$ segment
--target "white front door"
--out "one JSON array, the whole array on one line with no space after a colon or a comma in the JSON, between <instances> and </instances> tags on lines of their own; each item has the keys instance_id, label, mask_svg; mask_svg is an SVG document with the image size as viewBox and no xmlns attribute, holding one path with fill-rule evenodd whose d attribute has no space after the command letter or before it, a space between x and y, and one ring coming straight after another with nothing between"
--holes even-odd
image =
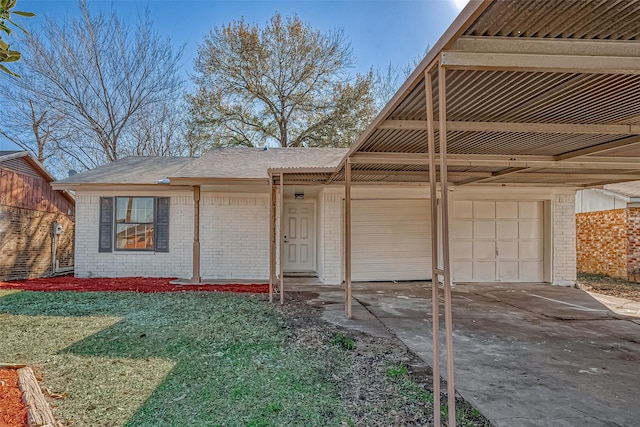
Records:
<instances>
[{"instance_id":1,"label":"white front door","mask_svg":"<svg viewBox=\"0 0 640 427\"><path fill-rule=\"evenodd\" d=\"M315 227L313 203L285 203L284 232L284 272L315 272Z\"/></svg>"}]
</instances>

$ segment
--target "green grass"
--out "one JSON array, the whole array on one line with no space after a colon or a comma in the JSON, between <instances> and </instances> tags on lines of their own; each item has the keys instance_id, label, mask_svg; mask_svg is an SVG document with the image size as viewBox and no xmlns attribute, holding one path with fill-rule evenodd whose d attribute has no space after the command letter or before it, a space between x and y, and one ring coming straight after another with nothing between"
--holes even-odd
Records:
<instances>
[{"instance_id":1,"label":"green grass","mask_svg":"<svg viewBox=\"0 0 640 427\"><path fill-rule=\"evenodd\" d=\"M388 368L386 372L387 376L391 378L397 378L402 377L408 375L408 369L405 365L401 365L399 366L393 366Z\"/></svg>"},{"instance_id":2,"label":"green grass","mask_svg":"<svg viewBox=\"0 0 640 427\"><path fill-rule=\"evenodd\" d=\"M0 361L28 363L39 370L43 378L43 386L57 393L67 393L67 398L56 401L56 414L64 421L76 425L130 426L262 426L299 425L310 426L341 425L346 416L344 406L328 378L333 372L326 372L326 358L331 356L287 344L285 324L281 316L260 298L238 295L194 292L163 294L55 292L51 293L0 291Z\"/></svg>"},{"instance_id":3,"label":"green grass","mask_svg":"<svg viewBox=\"0 0 640 427\"><path fill-rule=\"evenodd\" d=\"M332 344L336 345L344 350L355 350L355 343L353 339L347 336L342 333L338 332L333 336L331 340Z\"/></svg>"},{"instance_id":4,"label":"green grass","mask_svg":"<svg viewBox=\"0 0 640 427\"><path fill-rule=\"evenodd\" d=\"M401 395L405 397L409 401L415 402L417 404L425 403L431 405L432 405L434 401L433 392L428 391L416 384L409 374L406 366L401 365L397 367L392 367L387 370L387 376L391 378L397 385Z\"/></svg>"}]
</instances>

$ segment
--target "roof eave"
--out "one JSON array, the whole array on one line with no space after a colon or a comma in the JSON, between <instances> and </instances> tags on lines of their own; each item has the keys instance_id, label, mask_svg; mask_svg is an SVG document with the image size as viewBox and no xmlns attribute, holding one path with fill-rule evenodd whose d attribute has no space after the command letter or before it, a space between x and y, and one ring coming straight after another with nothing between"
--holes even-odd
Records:
<instances>
[{"instance_id":1,"label":"roof eave","mask_svg":"<svg viewBox=\"0 0 640 427\"><path fill-rule=\"evenodd\" d=\"M269 185L269 177L259 178L233 178L211 177L169 177L170 182L169 186L172 187L176 185L186 186L207 185Z\"/></svg>"},{"instance_id":2,"label":"roof eave","mask_svg":"<svg viewBox=\"0 0 640 427\"><path fill-rule=\"evenodd\" d=\"M105 190L109 189L118 190L124 188L133 188L143 190L162 188L170 190L185 189L191 188L189 186L167 185L156 183L135 183L137 184L129 183L62 183L52 182L51 187L57 191L64 191L69 190L73 191L94 190Z\"/></svg>"},{"instance_id":3,"label":"roof eave","mask_svg":"<svg viewBox=\"0 0 640 427\"><path fill-rule=\"evenodd\" d=\"M300 174L304 174L309 173L311 174L326 173L326 174L335 172L337 169L334 167L323 167L305 168L293 167L289 168L283 167L285 168L268 168L267 171L270 174L291 173Z\"/></svg>"}]
</instances>

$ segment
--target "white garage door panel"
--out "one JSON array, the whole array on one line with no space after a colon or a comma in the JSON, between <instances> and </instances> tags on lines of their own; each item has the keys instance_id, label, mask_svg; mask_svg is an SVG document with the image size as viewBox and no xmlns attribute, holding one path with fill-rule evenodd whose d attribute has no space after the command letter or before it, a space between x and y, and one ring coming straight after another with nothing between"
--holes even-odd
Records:
<instances>
[{"instance_id":1,"label":"white garage door panel","mask_svg":"<svg viewBox=\"0 0 640 427\"><path fill-rule=\"evenodd\" d=\"M543 203L535 201L454 201L451 234L451 245L453 262L452 269L454 281L487 282L499 281L512 282L535 282L544 280L543 225Z\"/></svg>"},{"instance_id":2,"label":"white garage door panel","mask_svg":"<svg viewBox=\"0 0 640 427\"><path fill-rule=\"evenodd\" d=\"M359 281L422 280L431 278L431 264L430 209L429 200L352 200L352 280Z\"/></svg>"}]
</instances>

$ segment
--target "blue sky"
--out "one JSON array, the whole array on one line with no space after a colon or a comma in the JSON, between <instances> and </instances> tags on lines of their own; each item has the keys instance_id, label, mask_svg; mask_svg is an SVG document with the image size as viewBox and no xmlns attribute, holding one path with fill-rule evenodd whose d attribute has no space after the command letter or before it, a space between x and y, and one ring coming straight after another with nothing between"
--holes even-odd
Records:
<instances>
[{"instance_id":1,"label":"blue sky","mask_svg":"<svg viewBox=\"0 0 640 427\"><path fill-rule=\"evenodd\" d=\"M315 1L309 0L287 1L229 1L205 0L197 1L151 0L140 1L126 0L88 0L91 8L115 9L121 18L134 20L148 6L151 12L157 32L170 38L175 46L185 45L183 65L186 71L190 72L197 52L197 47L209 29L242 17L248 21L263 25L276 10L285 15L295 12L306 22L319 29L343 28L352 45L357 62L356 71L365 72L371 67L384 66L390 63L404 65L434 44L458 13L458 6L465 0L369 0ZM39 19L46 17L61 18L70 14L77 14L77 0L18 0L18 9L36 12L37 17L22 21L26 26L37 27Z\"/></svg>"},{"instance_id":2,"label":"blue sky","mask_svg":"<svg viewBox=\"0 0 640 427\"><path fill-rule=\"evenodd\" d=\"M415 57L422 56L428 46L433 46L455 17L467 0L345 0L251 1L247 0L231 1L208 0L192 1L166 0L88 0L90 8L114 9L122 19L135 21L148 5L154 20L155 29L159 34L170 38L174 46L184 46L183 68L182 72L185 76L192 71L193 60L197 54L197 47L209 29L242 17L247 21L262 25L277 11L284 15L297 13L302 20L321 30L342 28L351 44L357 62L354 72L366 72L372 67L386 67L389 63L401 66L408 64ZM19 19L28 29L35 29L45 17L59 19L78 13L77 0L18 0L16 9L34 12L37 16L30 19ZM0 140L0 149L9 149L8 142Z\"/></svg>"}]
</instances>

